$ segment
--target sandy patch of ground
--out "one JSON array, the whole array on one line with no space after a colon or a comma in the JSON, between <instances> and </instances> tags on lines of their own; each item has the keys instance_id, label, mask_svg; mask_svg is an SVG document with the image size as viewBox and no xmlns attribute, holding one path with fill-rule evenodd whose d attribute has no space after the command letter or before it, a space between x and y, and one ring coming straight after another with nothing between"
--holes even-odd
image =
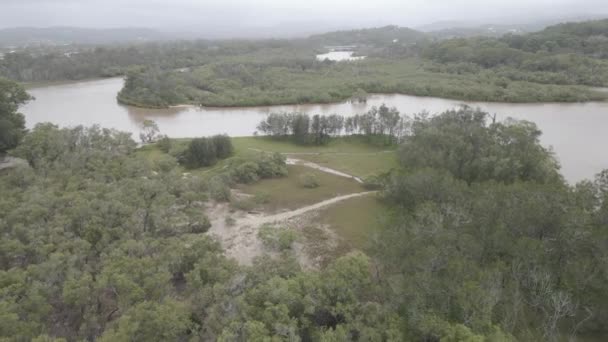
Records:
<instances>
[{"instance_id":1,"label":"sandy patch of ground","mask_svg":"<svg viewBox=\"0 0 608 342\"><path fill-rule=\"evenodd\" d=\"M302 226L300 219L302 215L316 211L332 204L352 198L369 195L376 192L371 191L335 197L315 204L294 210L271 215L266 215L239 211L231 212L229 203L216 203L208 205L206 212L210 218L212 226L208 233L218 239L226 251L227 256L233 258L242 265L251 265L254 258L267 252L258 236L259 228L266 224L274 224L281 225L290 229L296 229ZM303 267L313 267L320 262L309 259L306 245L295 244L294 250ZM230 221L225 218L231 217Z\"/></svg>"},{"instance_id":2,"label":"sandy patch of ground","mask_svg":"<svg viewBox=\"0 0 608 342\"><path fill-rule=\"evenodd\" d=\"M311 225L318 210L336 203L353 198L372 194L376 191L368 191L340 196L329 199L302 208L271 215L265 215L261 213L257 213L231 210L229 203L213 203L208 205L206 212L211 221L212 225L208 233L219 241L225 250L228 257L234 258L241 265L251 265L254 258L265 253L273 254L266 250L258 236L259 227L268 224L280 225L286 229L294 229L299 230L303 238L294 243L293 250L303 268L316 268L324 263L323 256L328 253L322 252L337 248L339 238L327 227ZM293 165L301 165L339 176L353 179L360 183L364 183L360 178L310 162L292 158L288 158L287 163ZM234 190L232 195L241 198L251 195L244 194ZM305 227L306 231L302 231Z\"/></svg>"}]
</instances>

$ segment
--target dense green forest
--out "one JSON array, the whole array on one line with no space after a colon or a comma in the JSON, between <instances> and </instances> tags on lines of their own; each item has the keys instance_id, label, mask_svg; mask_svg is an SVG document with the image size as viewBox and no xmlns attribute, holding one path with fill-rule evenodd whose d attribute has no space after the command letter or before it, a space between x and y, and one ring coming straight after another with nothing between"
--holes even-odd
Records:
<instances>
[{"instance_id":1,"label":"dense green forest","mask_svg":"<svg viewBox=\"0 0 608 342\"><path fill-rule=\"evenodd\" d=\"M351 252L318 270L303 270L291 253L260 257L250 266L239 265L225 256L220 245L205 233L210 227L205 204L229 199L232 184L286 176L285 159L278 154L234 159L219 173L184 175L170 152L152 160L139 154L129 134L96 127L59 128L51 124L39 124L22 138L9 154L27 159L27 165L0 171L0 337L9 340L59 341L64 340L139 341L506 341L565 340L578 337L606 338L608 313L608 232L608 171L571 187L563 181L553 155L539 144L540 131L534 124L523 121L494 122L486 113L465 106L433 117L422 115L409 119L398 152L400 167L378 178L381 200L389 209L368 252ZM25 92L7 80L0 102L1 117L15 114Z\"/></svg>"},{"instance_id":2,"label":"dense green forest","mask_svg":"<svg viewBox=\"0 0 608 342\"><path fill-rule=\"evenodd\" d=\"M354 44L358 46L357 53L366 55L367 59L347 63L341 62L315 61L311 55L307 61L300 56L296 59L267 50L262 54L249 54L235 60L228 59L198 67L187 73L151 68L129 74L124 88L119 95L119 100L128 104L157 107L186 103L208 106L238 106L336 102L351 98L359 89L371 93L398 93L425 96L435 96L466 100L518 102L573 102L605 99L605 95L591 90L586 86L607 86L608 64L605 51L608 38L608 20L554 26L540 32L526 35L507 35L500 38L489 37L453 39L434 42L409 30L394 28L331 33L310 38L310 42L318 42L318 49L324 44Z\"/></svg>"}]
</instances>

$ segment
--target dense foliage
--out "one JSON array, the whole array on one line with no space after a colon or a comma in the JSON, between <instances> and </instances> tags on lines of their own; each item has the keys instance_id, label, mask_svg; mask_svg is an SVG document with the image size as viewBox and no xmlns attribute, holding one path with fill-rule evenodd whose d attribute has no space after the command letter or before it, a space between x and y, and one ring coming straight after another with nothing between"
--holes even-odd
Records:
<instances>
[{"instance_id":1,"label":"dense foliage","mask_svg":"<svg viewBox=\"0 0 608 342\"><path fill-rule=\"evenodd\" d=\"M12 340L49 340L55 338L115 341L219 340L224 341L273 339L310 340L328 339L341 340L354 334L367 339L400 339L399 317L382 306L381 295L369 274L370 261L365 255L357 254L343 258L321 272L302 272L292 258L285 257L277 261L262 258L249 268L241 268L225 258L218 244L202 234L210 225L204 214L204 201L214 185L198 177L183 177L174 159L167 156L152 163L133 152L136 143L126 134L95 127L87 128L59 129L49 123L34 127L15 153L27 159L30 166L1 171L0 180L1 200L0 239L0 337ZM279 156L270 156L254 166L256 176L271 176L284 171L284 159ZM233 172L231 177L248 178L250 165Z\"/></svg>"},{"instance_id":2,"label":"dense foliage","mask_svg":"<svg viewBox=\"0 0 608 342\"><path fill-rule=\"evenodd\" d=\"M608 197L605 171L594 181L585 181L573 187L567 186L558 175L558 167L551 154L538 144L538 129L529 122L488 122L488 114L462 107L431 118L419 117L414 120L411 134L405 140L399 153L404 168L385 177L384 197L398 209L397 214L378 239L377 252L385 273L385 280L394 290L395 304L417 332L426 336L434 334L431 322L438 319L461 323L478 333L487 333L498 327L522 340L555 340L584 335L606 336L605 322L608 315L608 294L603 285L608 279L606 269Z\"/></svg>"},{"instance_id":3,"label":"dense foliage","mask_svg":"<svg viewBox=\"0 0 608 342\"><path fill-rule=\"evenodd\" d=\"M608 78L608 63L605 59L607 20L554 26L538 33L523 35L506 35L500 38L482 37L451 39L432 43L421 34L416 35L410 30L394 27L370 30L342 31L311 37L307 40L311 53L313 48L321 49L325 45L354 44L358 52L367 55L367 59L349 63L319 62L306 53L282 59L268 57L279 51L264 50L262 54L245 55L235 60L226 59L199 67L188 73L151 69L130 74L119 99L126 103L152 107L188 103L211 106L273 105L281 104L335 102L355 97L358 90L374 93L396 93L484 101L529 102L557 101L562 102L586 101L603 99L604 95L580 86L605 86Z\"/></svg>"},{"instance_id":4,"label":"dense foliage","mask_svg":"<svg viewBox=\"0 0 608 342\"><path fill-rule=\"evenodd\" d=\"M459 74L474 74L482 72L489 72L504 80L529 82L547 84L607 86L608 71L608 20L555 25L537 33L522 35L509 34L499 38L452 39L428 46L424 52L425 56L438 63L430 67L429 70Z\"/></svg>"},{"instance_id":5,"label":"dense foliage","mask_svg":"<svg viewBox=\"0 0 608 342\"><path fill-rule=\"evenodd\" d=\"M170 70L202 65L223 58L241 55L264 49L294 45L285 41L277 40L255 41L182 41L124 45L49 47L43 49L33 48L6 53L0 61L0 75L21 82L28 82L74 80L124 75L130 71L139 70L144 67L151 66L165 70Z\"/></svg>"},{"instance_id":6,"label":"dense foliage","mask_svg":"<svg viewBox=\"0 0 608 342\"><path fill-rule=\"evenodd\" d=\"M30 99L30 96L26 93L24 89L13 82L0 77L0 158L8 150L16 147L25 133L25 120L23 115L18 112L18 107Z\"/></svg>"}]
</instances>

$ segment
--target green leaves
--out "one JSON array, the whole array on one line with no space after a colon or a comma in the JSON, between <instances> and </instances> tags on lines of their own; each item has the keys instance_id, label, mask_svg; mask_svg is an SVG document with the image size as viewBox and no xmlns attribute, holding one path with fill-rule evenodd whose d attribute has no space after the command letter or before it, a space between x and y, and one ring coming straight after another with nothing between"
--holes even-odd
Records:
<instances>
[{"instance_id":1,"label":"green leaves","mask_svg":"<svg viewBox=\"0 0 608 342\"><path fill-rule=\"evenodd\" d=\"M25 119L23 115L17 112L19 107L31 99L30 95L18 84L1 77L0 78L0 157L7 151L16 147L25 134Z\"/></svg>"}]
</instances>

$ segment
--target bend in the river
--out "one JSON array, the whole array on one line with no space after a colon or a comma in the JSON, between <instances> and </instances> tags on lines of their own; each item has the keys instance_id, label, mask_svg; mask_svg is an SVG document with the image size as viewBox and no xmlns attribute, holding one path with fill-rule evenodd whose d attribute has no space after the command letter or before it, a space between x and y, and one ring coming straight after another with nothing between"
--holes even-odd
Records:
<instances>
[{"instance_id":1,"label":"bend in the river","mask_svg":"<svg viewBox=\"0 0 608 342\"><path fill-rule=\"evenodd\" d=\"M157 122L162 133L172 137L190 137L225 133L234 136L249 136L253 134L259 121L271 112L292 111L314 114L339 114L347 116L364 112L373 106L378 106L384 103L389 106L395 106L401 113L410 115L424 111L438 113L457 106L465 102L438 98L401 95L372 95L366 104L345 102L333 104L323 104L222 108L207 108L185 107L165 109L147 109L124 106L117 103L116 95L124 83L120 77L100 80L70 83L34 88L28 90L36 99L22 108L29 128L40 122L50 122L63 126L88 125L96 124L134 133L135 138L144 119L151 119ZM496 114L498 119L510 117L535 122L543 132L542 143L553 148L562 166L563 175L572 182L592 177L603 169L608 167L608 153L604 150L608 143L608 134L604 133L608 125L608 102L572 103L544 103L524 104L468 102L465 103Z\"/></svg>"}]
</instances>

